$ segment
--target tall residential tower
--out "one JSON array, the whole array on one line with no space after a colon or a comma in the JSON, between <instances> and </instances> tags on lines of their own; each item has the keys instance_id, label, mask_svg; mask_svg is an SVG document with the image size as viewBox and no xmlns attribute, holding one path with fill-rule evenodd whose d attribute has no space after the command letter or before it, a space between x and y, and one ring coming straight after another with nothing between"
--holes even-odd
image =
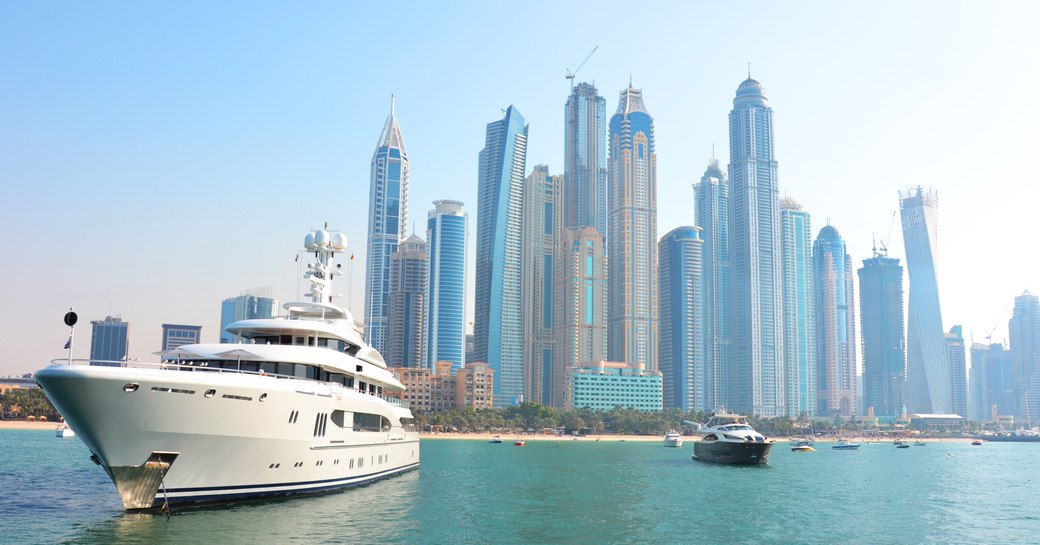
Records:
<instances>
[{"instance_id":1,"label":"tall residential tower","mask_svg":"<svg viewBox=\"0 0 1040 545\"><path fill-rule=\"evenodd\" d=\"M564 169L563 198L564 204L563 227L594 227L605 236L607 228L607 180L606 101L592 84L582 82L573 88L565 107Z\"/></svg>"},{"instance_id":2,"label":"tall residential tower","mask_svg":"<svg viewBox=\"0 0 1040 545\"><path fill-rule=\"evenodd\" d=\"M387 329L387 335L385 341L386 351L382 354L390 367L421 367L423 362L422 354L428 258L426 251L426 243L419 237L413 234L399 244L397 251L391 255L391 267Z\"/></svg>"},{"instance_id":3,"label":"tall residential tower","mask_svg":"<svg viewBox=\"0 0 1040 545\"><path fill-rule=\"evenodd\" d=\"M858 416L858 382L856 361L855 312L852 262L843 239L833 226L827 225L820 231L814 246L816 308L818 384L818 414L822 416L838 415L845 417Z\"/></svg>"},{"instance_id":4,"label":"tall residential tower","mask_svg":"<svg viewBox=\"0 0 1040 545\"><path fill-rule=\"evenodd\" d=\"M730 297L729 218L729 187L725 175L720 168L718 160L713 157L699 182L694 184L695 206L695 224L702 229L702 278L704 298L705 374L712 379L705 386L707 399L713 400L712 410L730 406L730 388L731 380L729 360L731 341L729 333Z\"/></svg>"},{"instance_id":5,"label":"tall residential tower","mask_svg":"<svg viewBox=\"0 0 1040 545\"><path fill-rule=\"evenodd\" d=\"M703 285L701 274L701 253L703 241L700 236L701 228L685 226L674 229L662 237L659 243L660 269L660 348L659 367L663 380L663 408L680 408L683 411L712 411L716 401L710 397L711 391L705 387L716 379L706 373L710 370L705 367L704 302Z\"/></svg>"},{"instance_id":6,"label":"tall residential tower","mask_svg":"<svg viewBox=\"0 0 1040 545\"><path fill-rule=\"evenodd\" d=\"M551 403L552 395L551 390L554 363L556 356L554 309L558 262L556 258L561 230L561 193L563 182L563 176L551 176L546 165L536 165L524 184L522 259L522 299L524 310L523 336L525 349L525 400L546 404Z\"/></svg>"},{"instance_id":7,"label":"tall residential tower","mask_svg":"<svg viewBox=\"0 0 1040 545\"><path fill-rule=\"evenodd\" d=\"M815 268L813 260L813 247L810 215L794 199L784 198L780 200L781 216L782 278L785 342L786 402L787 416L797 418L804 414L811 416L818 414L817 351L816 342L817 328L816 313Z\"/></svg>"},{"instance_id":8,"label":"tall residential tower","mask_svg":"<svg viewBox=\"0 0 1040 545\"><path fill-rule=\"evenodd\" d=\"M468 215L461 209L463 202L451 200L438 200L433 202L435 209L428 212L426 250L428 259L423 340L424 368L433 369L436 361L450 361L455 370L463 368L466 363L466 266L468 231Z\"/></svg>"},{"instance_id":9,"label":"tall residential tower","mask_svg":"<svg viewBox=\"0 0 1040 545\"><path fill-rule=\"evenodd\" d=\"M863 412L872 407L875 415L890 417L900 416L905 403L906 366L904 324L903 269L896 258L887 257L887 249L863 261L863 267L858 270L860 290L860 312L863 371Z\"/></svg>"}]
</instances>

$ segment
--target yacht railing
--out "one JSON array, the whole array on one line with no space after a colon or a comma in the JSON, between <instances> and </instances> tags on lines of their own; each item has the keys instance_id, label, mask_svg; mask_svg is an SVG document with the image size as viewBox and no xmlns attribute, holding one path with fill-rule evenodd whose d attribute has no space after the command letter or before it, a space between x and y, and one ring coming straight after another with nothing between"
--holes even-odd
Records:
<instances>
[{"instance_id":1,"label":"yacht railing","mask_svg":"<svg viewBox=\"0 0 1040 545\"><path fill-rule=\"evenodd\" d=\"M101 360L85 358L70 359L66 358L51 359L51 365L71 365L82 365L108 367L139 368L153 368L167 370L178 370L200 372L232 373L237 374L260 376L269 378L293 380L357 392L379 398L394 406L405 408L410 407L403 399L383 394L375 393L355 387L347 386L337 382L329 382L289 375L259 371L213 367L204 364L186 364L174 362L149 362L118 360Z\"/></svg>"}]
</instances>

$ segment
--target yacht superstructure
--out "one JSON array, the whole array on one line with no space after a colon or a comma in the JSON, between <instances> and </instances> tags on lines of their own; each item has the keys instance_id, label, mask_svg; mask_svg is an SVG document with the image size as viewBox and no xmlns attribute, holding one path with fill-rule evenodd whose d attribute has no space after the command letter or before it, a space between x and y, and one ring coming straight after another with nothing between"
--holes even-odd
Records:
<instances>
[{"instance_id":1,"label":"yacht superstructure","mask_svg":"<svg viewBox=\"0 0 1040 545\"><path fill-rule=\"evenodd\" d=\"M411 424L412 413L395 394L404 390L378 353L364 342L348 310L332 304L332 280L341 270L331 264L336 252L346 250L346 236L321 229L307 235L304 247L316 257L303 276L310 282L310 301L285 304L286 317L238 321L226 329L246 339L246 344L193 344L163 353L160 363L92 362L86 365L64 360L36 373L36 380L113 481L126 509L147 509L186 503L213 502L347 488L419 467L419 438Z\"/></svg>"}]
</instances>

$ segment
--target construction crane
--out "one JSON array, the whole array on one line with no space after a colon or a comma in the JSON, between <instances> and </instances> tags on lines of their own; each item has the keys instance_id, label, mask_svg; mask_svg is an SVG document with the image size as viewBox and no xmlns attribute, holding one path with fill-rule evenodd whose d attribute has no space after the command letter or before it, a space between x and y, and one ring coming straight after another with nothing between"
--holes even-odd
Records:
<instances>
[{"instance_id":1,"label":"construction crane","mask_svg":"<svg viewBox=\"0 0 1040 545\"><path fill-rule=\"evenodd\" d=\"M895 219L896 215L896 211L893 212L890 222L890 226L888 234L886 239L879 241L880 248L874 251L876 257L888 257L888 252L887 243L890 242L891 237Z\"/></svg>"},{"instance_id":2,"label":"construction crane","mask_svg":"<svg viewBox=\"0 0 1040 545\"><path fill-rule=\"evenodd\" d=\"M570 81L570 86L573 90L574 83L574 79L577 73L584 65L598 48L597 44L592 50L578 66L572 73L569 68L566 69L567 75L564 77Z\"/></svg>"},{"instance_id":3,"label":"construction crane","mask_svg":"<svg viewBox=\"0 0 1040 545\"><path fill-rule=\"evenodd\" d=\"M1003 309L998 316L995 323L993 327L986 331L986 335L985 338L988 345L992 345L992 334L999 326L1002 318L1011 304L1007 304Z\"/></svg>"}]
</instances>

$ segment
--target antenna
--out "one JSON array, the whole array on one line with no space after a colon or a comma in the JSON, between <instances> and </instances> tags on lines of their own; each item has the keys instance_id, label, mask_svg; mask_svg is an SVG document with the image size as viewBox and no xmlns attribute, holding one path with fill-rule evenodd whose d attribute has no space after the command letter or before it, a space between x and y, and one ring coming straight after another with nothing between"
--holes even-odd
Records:
<instances>
[{"instance_id":1,"label":"antenna","mask_svg":"<svg viewBox=\"0 0 1040 545\"><path fill-rule=\"evenodd\" d=\"M567 74L564 78L570 80L570 86L572 90L574 86L574 79L577 73L584 65L598 48L598 45L596 45L585 58L572 73L569 68L566 70Z\"/></svg>"}]
</instances>

